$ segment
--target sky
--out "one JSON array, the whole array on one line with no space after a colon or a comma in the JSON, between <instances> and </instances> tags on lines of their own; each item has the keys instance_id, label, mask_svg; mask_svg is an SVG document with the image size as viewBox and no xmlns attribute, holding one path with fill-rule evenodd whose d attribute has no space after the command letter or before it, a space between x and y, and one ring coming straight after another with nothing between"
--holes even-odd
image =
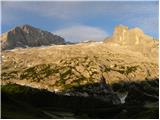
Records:
<instances>
[{"instance_id":1,"label":"sky","mask_svg":"<svg viewBox=\"0 0 160 120\"><path fill-rule=\"evenodd\" d=\"M142 29L145 33L154 37L158 39L159 27L158 21L159 17L158 1L69 1L56 1L1 1L1 27L2 33L9 31L10 29L23 24L29 24L33 26L53 33L64 37L66 41L76 42L88 40L102 40L107 37L112 35L115 26L120 25L125 25L130 28L134 27L138 27Z\"/></svg>"}]
</instances>

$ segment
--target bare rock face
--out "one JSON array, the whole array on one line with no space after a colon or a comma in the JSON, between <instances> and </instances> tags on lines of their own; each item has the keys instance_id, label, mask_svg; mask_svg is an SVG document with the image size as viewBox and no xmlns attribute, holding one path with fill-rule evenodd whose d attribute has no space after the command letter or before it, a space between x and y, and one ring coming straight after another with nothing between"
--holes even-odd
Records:
<instances>
[{"instance_id":1,"label":"bare rock face","mask_svg":"<svg viewBox=\"0 0 160 120\"><path fill-rule=\"evenodd\" d=\"M116 26L112 36L110 39L113 41L111 42L115 42L121 45L143 45L143 46L147 44L153 44L153 41L151 41L155 38L149 36L145 34L144 33L140 28L134 28L130 29L126 26L118 25L120 26ZM107 39L104 41L107 42Z\"/></svg>"},{"instance_id":2,"label":"bare rock face","mask_svg":"<svg viewBox=\"0 0 160 120\"><path fill-rule=\"evenodd\" d=\"M130 49L130 50L139 52L149 57L154 56L154 57L158 55L158 47L159 41L154 38L150 36L145 34L140 28L134 28L130 29L126 26L118 25L120 26L116 26L112 36L104 40L104 42L109 44L113 46L115 46L113 45L119 46Z\"/></svg>"},{"instance_id":3,"label":"bare rock face","mask_svg":"<svg viewBox=\"0 0 160 120\"><path fill-rule=\"evenodd\" d=\"M3 34L2 35L0 41L1 39L1 42L2 50L11 49L18 47L24 47L22 48L29 47L36 47L44 45L59 44L64 44L65 42L63 38L59 36L55 35L52 34L52 33L38 29L39 28L35 28L29 25L22 25L24 26L19 26L15 28L10 31Z\"/></svg>"}]
</instances>

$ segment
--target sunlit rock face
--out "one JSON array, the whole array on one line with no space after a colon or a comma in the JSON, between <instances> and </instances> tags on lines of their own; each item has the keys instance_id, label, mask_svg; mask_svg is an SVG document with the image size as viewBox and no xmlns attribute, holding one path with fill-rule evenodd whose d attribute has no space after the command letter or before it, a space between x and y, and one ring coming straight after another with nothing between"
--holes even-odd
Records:
<instances>
[{"instance_id":1,"label":"sunlit rock face","mask_svg":"<svg viewBox=\"0 0 160 120\"><path fill-rule=\"evenodd\" d=\"M134 28L130 29L126 26L119 25L115 27L112 37L109 39L113 41L111 42L115 42L121 45L139 45L154 44L152 43L156 41L151 41L155 38L149 36L145 34L144 33L140 28ZM107 43L107 40L106 41Z\"/></svg>"},{"instance_id":2,"label":"sunlit rock face","mask_svg":"<svg viewBox=\"0 0 160 120\"><path fill-rule=\"evenodd\" d=\"M125 44L125 42L128 36L128 27L126 26L117 26L114 31L112 38L114 41L115 39L117 43L121 44Z\"/></svg>"},{"instance_id":3,"label":"sunlit rock face","mask_svg":"<svg viewBox=\"0 0 160 120\"><path fill-rule=\"evenodd\" d=\"M145 34L141 29L136 27L137 28L133 28L129 29L127 26L119 25L115 27L113 34L110 38L105 39L104 42L109 44L113 46L119 46L130 49L131 50L139 52L145 55L146 56L150 56L148 57L155 56L153 57L157 56L158 52L158 47L159 41L154 38L150 36Z\"/></svg>"},{"instance_id":4,"label":"sunlit rock face","mask_svg":"<svg viewBox=\"0 0 160 120\"><path fill-rule=\"evenodd\" d=\"M22 48L29 47L35 47L44 45L59 44L64 44L65 42L63 38L57 35L53 35L52 33L38 29L39 28L35 28L29 25L21 25L23 26L18 26L14 28L8 32L5 33L1 35L0 39L2 48L2 50L11 49L13 49L17 47L24 47Z\"/></svg>"}]
</instances>

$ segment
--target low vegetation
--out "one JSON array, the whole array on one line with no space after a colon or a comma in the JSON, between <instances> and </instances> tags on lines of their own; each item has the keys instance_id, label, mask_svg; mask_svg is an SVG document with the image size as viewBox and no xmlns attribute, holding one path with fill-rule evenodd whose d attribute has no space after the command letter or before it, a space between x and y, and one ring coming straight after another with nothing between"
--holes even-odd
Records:
<instances>
[{"instance_id":1,"label":"low vegetation","mask_svg":"<svg viewBox=\"0 0 160 120\"><path fill-rule=\"evenodd\" d=\"M9 84L1 86L2 100L2 118L55 118L57 113L61 115L61 117L65 116L62 112L68 114L68 112L73 115L69 118L129 118L158 118L158 106L152 105L150 104L158 104L158 94L159 80L151 80L149 81L135 82L127 83L123 83L123 82L111 85L112 89L116 92L128 92L128 96L127 96L125 104L114 105L110 103L103 101L99 100L92 96L85 97L79 96L65 96L62 94L58 94L42 89L37 89L29 87L17 85L18 84ZM79 86L72 88L72 91L87 92L94 92L95 88L99 86L98 84L89 84L87 85ZM52 113L52 116L47 116L49 115L44 113ZM146 103L151 107L145 107Z\"/></svg>"},{"instance_id":2,"label":"low vegetation","mask_svg":"<svg viewBox=\"0 0 160 120\"><path fill-rule=\"evenodd\" d=\"M52 65L50 64L40 64L42 65L37 65L33 67L28 68L21 73L20 78L21 79L31 79L39 81L44 79L49 78L47 77L55 73L58 73L58 69L56 68L57 66L53 64Z\"/></svg>"}]
</instances>

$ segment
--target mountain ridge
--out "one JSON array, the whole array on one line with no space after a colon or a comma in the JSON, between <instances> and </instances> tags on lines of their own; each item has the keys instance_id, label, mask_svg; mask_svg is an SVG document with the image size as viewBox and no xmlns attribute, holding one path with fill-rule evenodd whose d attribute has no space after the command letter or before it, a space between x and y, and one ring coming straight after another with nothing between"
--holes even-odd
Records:
<instances>
[{"instance_id":1,"label":"mountain ridge","mask_svg":"<svg viewBox=\"0 0 160 120\"><path fill-rule=\"evenodd\" d=\"M51 33L32 26L27 24L24 24L11 29L11 30L7 32L2 34L0 38L1 42L2 50L11 49L13 49L17 47L23 47L21 48L32 47L36 47L44 45L59 44L65 44L65 39L57 35L55 35Z\"/></svg>"}]
</instances>

